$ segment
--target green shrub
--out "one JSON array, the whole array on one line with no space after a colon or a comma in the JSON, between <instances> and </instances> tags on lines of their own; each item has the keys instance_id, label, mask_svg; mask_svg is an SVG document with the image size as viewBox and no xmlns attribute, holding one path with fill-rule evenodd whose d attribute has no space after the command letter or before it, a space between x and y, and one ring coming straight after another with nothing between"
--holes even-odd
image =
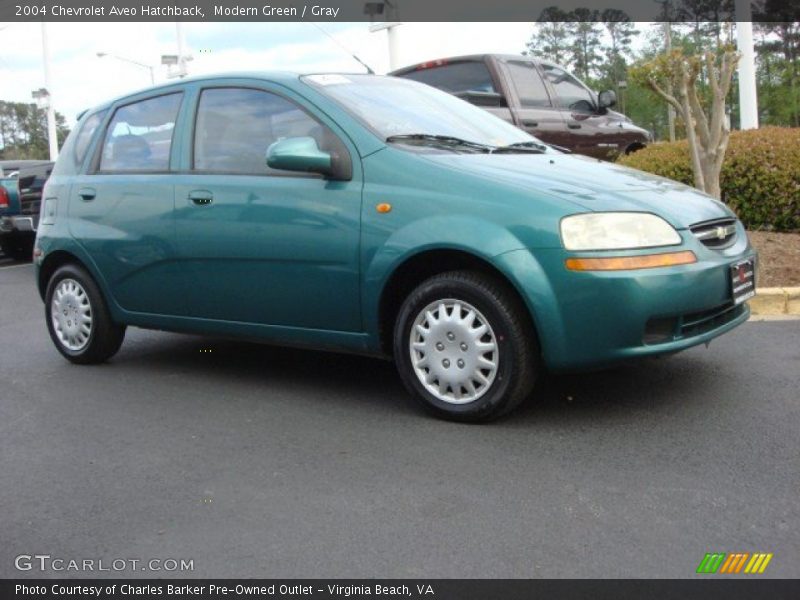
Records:
<instances>
[{"instance_id":1,"label":"green shrub","mask_svg":"<svg viewBox=\"0 0 800 600\"><path fill-rule=\"evenodd\" d=\"M722 200L736 212L747 228L780 231L800 231L800 128L765 127L760 129L732 132L721 174ZM694 185L687 141L653 144L642 150L619 159L622 164L683 182L688 185Z\"/></svg>"}]
</instances>

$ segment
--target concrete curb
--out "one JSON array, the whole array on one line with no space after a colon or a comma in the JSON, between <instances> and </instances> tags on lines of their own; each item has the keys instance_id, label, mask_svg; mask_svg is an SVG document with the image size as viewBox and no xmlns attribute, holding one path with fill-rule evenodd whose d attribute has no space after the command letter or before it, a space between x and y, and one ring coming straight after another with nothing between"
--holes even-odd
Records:
<instances>
[{"instance_id":1,"label":"concrete curb","mask_svg":"<svg viewBox=\"0 0 800 600\"><path fill-rule=\"evenodd\" d=\"M757 295L749 301L751 312L755 315L800 315L800 287L777 287L775 288L765 288L757 289Z\"/></svg>"}]
</instances>

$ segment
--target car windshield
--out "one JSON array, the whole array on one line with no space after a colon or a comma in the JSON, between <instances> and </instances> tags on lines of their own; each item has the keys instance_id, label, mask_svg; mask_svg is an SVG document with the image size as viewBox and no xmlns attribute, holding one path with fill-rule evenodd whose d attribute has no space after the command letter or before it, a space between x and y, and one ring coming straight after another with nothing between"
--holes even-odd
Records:
<instances>
[{"instance_id":1,"label":"car windshield","mask_svg":"<svg viewBox=\"0 0 800 600\"><path fill-rule=\"evenodd\" d=\"M406 79L371 75L307 75L302 79L346 108L383 139L407 143L409 139L402 140L403 136L416 136L416 142L423 136L444 136L486 146L502 147L533 142L541 143L535 138L487 112L449 94L427 85Z\"/></svg>"}]
</instances>

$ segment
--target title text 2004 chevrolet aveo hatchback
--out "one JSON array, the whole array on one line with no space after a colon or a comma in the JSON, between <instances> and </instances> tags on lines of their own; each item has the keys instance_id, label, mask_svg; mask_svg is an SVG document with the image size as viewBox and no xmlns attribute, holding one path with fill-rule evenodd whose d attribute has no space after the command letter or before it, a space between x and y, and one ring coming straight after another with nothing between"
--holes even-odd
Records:
<instances>
[{"instance_id":1,"label":"title text 2004 chevrolet aveo hatchback","mask_svg":"<svg viewBox=\"0 0 800 600\"><path fill-rule=\"evenodd\" d=\"M125 97L87 112L69 138L46 188L35 254L39 289L46 304L46 323L58 351L75 363L104 362L121 347L126 325L228 336L393 356L409 392L437 415L460 420L485 420L511 410L531 392L538 368L567 369L597 366L632 357L672 352L710 340L745 321L749 312L744 300L753 294L755 256L740 222L724 205L684 185L611 164L557 152L522 131L453 96L413 81L364 75L243 74L183 81Z\"/></svg>"}]
</instances>

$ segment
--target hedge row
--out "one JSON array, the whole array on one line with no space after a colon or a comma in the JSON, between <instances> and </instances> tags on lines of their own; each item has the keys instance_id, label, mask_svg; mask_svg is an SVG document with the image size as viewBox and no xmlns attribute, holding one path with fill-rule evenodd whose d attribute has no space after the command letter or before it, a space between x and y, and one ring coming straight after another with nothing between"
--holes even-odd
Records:
<instances>
[{"instance_id":1,"label":"hedge row","mask_svg":"<svg viewBox=\"0 0 800 600\"><path fill-rule=\"evenodd\" d=\"M800 231L800 128L765 127L757 130L740 131L732 132L721 174L722 200L736 212L747 228L780 231ZM660 175L692 185L693 179L687 141L653 144L644 149L618 159L621 164Z\"/></svg>"}]
</instances>

